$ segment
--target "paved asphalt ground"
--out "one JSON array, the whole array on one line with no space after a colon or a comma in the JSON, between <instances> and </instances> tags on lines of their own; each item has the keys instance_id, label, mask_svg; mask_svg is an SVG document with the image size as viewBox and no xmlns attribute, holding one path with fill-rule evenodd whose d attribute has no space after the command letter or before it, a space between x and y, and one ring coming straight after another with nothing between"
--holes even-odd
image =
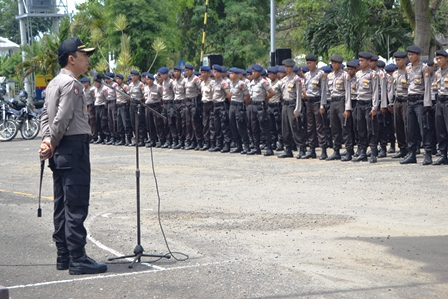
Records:
<instances>
[{"instance_id":1,"label":"paved asphalt ground","mask_svg":"<svg viewBox=\"0 0 448 299\"><path fill-rule=\"evenodd\" d=\"M188 254L188 261L164 260L153 262L151 258L129 270L127 261L107 262L109 271L99 275L70 276L67 271L57 271L55 267L56 251L52 239L52 188L51 171L46 167L43 186L42 218L37 218L37 198L40 166L37 155L39 140L26 141L18 137L13 141L0 144L1 164L0 189L0 284L8 288L11 299L32 298L286 298L448 298L448 200L447 196L448 166L401 165L389 157L381 160L377 164L311 160L281 159L270 157L175 150L154 149L154 159L161 199L161 220L171 250ZM90 213L86 223L90 234L87 247L88 254L100 262L117 254L131 254L136 244L135 148L95 145L91 147L92 177ZM142 228L142 244L147 253L166 253L167 249L157 220L157 197L151 166L150 149L140 148Z\"/></svg>"}]
</instances>

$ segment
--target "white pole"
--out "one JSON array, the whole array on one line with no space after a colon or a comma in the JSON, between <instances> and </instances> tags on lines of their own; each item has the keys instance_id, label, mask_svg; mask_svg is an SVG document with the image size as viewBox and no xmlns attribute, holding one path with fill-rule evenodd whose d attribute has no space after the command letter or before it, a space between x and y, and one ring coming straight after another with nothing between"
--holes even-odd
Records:
<instances>
[{"instance_id":1,"label":"white pole","mask_svg":"<svg viewBox=\"0 0 448 299\"><path fill-rule=\"evenodd\" d=\"M20 18L19 21L20 30L21 42L22 47L24 47L28 44L27 40L26 27L25 21L26 23L26 18ZM32 102L31 95L33 95L30 79L29 81L29 76L28 76L24 78L24 87L27 92L29 96L28 100ZM23 0L18 0L18 4L19 16L21 16L25 14L24 3L23 5ZM22 61L26 61L26 52L22 50Z\"/></svg>"},{"instance_id":2,"label":"white pole","mask_svg":"<svg viewBox=\"0 0 448 299\"><path fill-rule=\"evenodd\" d=\"M271 66L275 66L275 59L276 41L275 34L276 34L275 30L276 26L276 19L275 17L276 13L275 0L270 0L270 50L270 62Z\"/></svg>"}]
</instances>

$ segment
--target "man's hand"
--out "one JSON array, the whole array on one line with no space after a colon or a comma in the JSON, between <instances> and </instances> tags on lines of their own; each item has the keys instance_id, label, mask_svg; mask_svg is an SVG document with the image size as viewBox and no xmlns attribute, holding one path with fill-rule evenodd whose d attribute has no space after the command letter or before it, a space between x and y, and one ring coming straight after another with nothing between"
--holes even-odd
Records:
<instances>
[{"instance_id":1,"label":"man's hand","mask_svg":"<svg viewBox=\"0 0 448 299\"><path fill-rule=\"evenodd\" d=\"M381 108L381 111L384 116L386 116L387 110L387 108Z\"/></svg>"},{"instance_id":2,"label":"man's hand","mask_svg":"<svg viewBox=\"0 0 448 299\"><path fill-rule=\"evenodd\" d=\"M388 106L388 111L391 113L393 113L393 106Z\"/></svg>"},{"instance_id":3,"label":"man's hand","mask_svg":"<svg viewBox=\"0 0 448 299\"><path fill-rule=\"evenodd\" d=\"M38 152L41 161L43 161L52 157L54 153L54 149L49 140L43 140L41 144Z\"/></svg>"},{"instance_id":4,"label":"man's hand","mask_svg":"<svg viewBox=\"0 0 448 299\"><path fill-rule=\"evenodd\" d=\"M299 121L300 114L294 114L295 119L298 121Z\"/></svg>"},{"instance_id":5,"label":"man's hand","mask_svg":"<svg viewBox=\"0 0 448 299\"><path fill-rule=\"evenodd\" d=\"M378 112L374 109L372 109L369 114L370 116L371 114L372 120L373 120L377 113Z\"/></svg>"},{"instance_id":6,"label":"man's hand","mask_svg":"<svg viewBox=\"0 0 448 299\"><path fill-rule=\"evenodd\" d=\"M346 110L345 109L344 114L345 119L348 119L350 117L351 111L350 110Z\"/></svg>"},{"instance_id":7,"label":"man's hand","mask_svg":"<svg viewBox=\"0 0 448 299\"><path fill-rule=\"evenodd\" d=\"M324 116L325 114L325 108L322 106L320 106L320 110L319 110L321 115Z\"/></svg>"}]
</instances>

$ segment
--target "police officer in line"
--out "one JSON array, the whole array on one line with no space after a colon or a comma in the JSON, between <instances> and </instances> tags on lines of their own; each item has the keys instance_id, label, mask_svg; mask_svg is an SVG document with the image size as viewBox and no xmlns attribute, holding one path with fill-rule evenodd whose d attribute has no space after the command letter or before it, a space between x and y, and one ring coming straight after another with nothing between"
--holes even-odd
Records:
<instances>
[{"instance_id":1,"label":"police officer in line","mask_svg":"<svg viewBox=\"0 0 448 299\"><path fill-rule=\"evenodd\" d=\"M124 145L129 145L132 141L132 127L130 122L129 107L129 99L124 95L118 92L117 93L117 98L116 102L117 112L117 133L118 139L115 145L119 146ZM125 93L129 89L128 85L124 83L124 76L121 74L117 74L116 77L117 86L117 90Z\"/></svg>"},{"instance_id":2,"label":"police officer in line","mask_svg":"<svg viewBox=\"0 0 448 299\"><path fill-rule=\"evenodd\" d=\"M107 109L107 91L100 78L96 77L94 80L94 91L95 99L94 103L96 115L97 124L98 132L98 139L93 144L105 144L108 142L110 135L108 124Z\"/></svg>"},{"instance_id":3,"label":"police officer in line","mask_svg":"<svg viewBox=\"0 0 448 299\"><path fill-rule=\"evenodd\" d=\"M201 82L200 78L193 74L194 67L190 64L186 64L185 67L185 86L186 108L186 143L185 150L189 150L193 149L198 150L203 147L202 120L202 103L200 95L201 91Z\"/></svg>"},{"instance_id":4,"label":"police officer in line","mask_svg":"<svg viewBox=\"0 0 448 299\"><path fill-rule=\"evenodd\" d=\"M137 136L137 129L138 131L138 140L134 140L129 146L146 146L144 141L147 135L146 131L145 116L145 109L142 104L144 100L144 84L139 79L140 73L136 70L131 70L131 81L128 86L128 93L131 98L130 103L130 117L131 123L135 136ZM137 116L138 118L138 128L137 125Z\"/></svg>"},{"instance_id":5,"label":"police officer in line","mask_svg":"<svg viewBox=\"0 0 448 299\"><path fill-rule=\"evenodd\" d=\"M302 79L292 72L295 64L295 61L291 59L282 60L282 63L286 73L282 80L282 105L283 103L282 112L282 131L284 147L284 152L277 157L280 158L284 158L293 157L293 143L301 150L297 158L301 158L301 154L305 154L305 138L304 131L300 129L298 121L302 111Z\"/></svg>"},{"instance_id":6,"label":"police officer in line","mask_svg":"<svg viewBox=\"0 0 448 299\"><path fill-rule=\"evenodd\" d=\"M159 113L163 112L162 111L161 101L162 101L163 88L156 83L153 75L149 73L146 74L145 97L145 105ZM163 118L162 118L155 114L150 110L146 108L146 120L147 130L149 133L150 141L146 145L146 147L156 147L158 142L162 141L164 129Z\"/></svg>"},{"instance_id":7,"label":"police officer in line","mask_svg":"<svg viewBox=\"0 0 448 299\"><path fill-rule=\"evenodd\" d=\"M351 131L353 145L357 144L358 140L357 122L356 121L358 113L357 106L356 75L357 69L359 65L356 61L352 60L352 61L347 62L346 71L350 78L349 83L350 81L350 88L351 108L352 108L351 112L351 116L349 119L351 122L352 133ZM359 156L359 147L357 151L353 156L355 157ZM347 154L349 153L345 150L344 156L348 156L343 160L350 158Z\"/></svg>"},{"instance_id":8,"label":"police officer in line","mask_svg":"<svg viewBox=\"0 0 448 299\"><path fill-rule=\"evenodd\" d=\"M333 71L327 76L328 88L330 95L329 99L330 103L330 110L329 110L334 153L325 160L341 160L340 150L342 146L342 141L345 140L346 154L341 161L350 161L354 153L353 148L353 143L351 133L351 95L350 76L341 68L343 60L343 57L339 55L334 55L330 58Z\"/></svg>"},{"instance_id":9,"label":"police officer in line","mask_svg":"<svg viewBox=\"0 0 448 299\"><path fill-rule=\"evenodd\" d=\"M212 152L220 151L223 153L230 152L231 133L229 123L229 103L227 99L229 97L230 99L229 85L225 79L225 73L220 65L215 65L213 71L215 78L211 83L211 87L213 94L212 100L214 104L214 108L213 112L216 137L216 141L215 146L210 148L209 151Z\"/></svg>"},{"instance_id":10,"label":"police officer in line","mask_svg":"<svg viewBox=\"0 0 448 299\"><path fill-rule=\"evenodd\" d=\"M250 109L254 149L247 153L249 155L257 155L261 154L261 135L264 138L266 149L264 156L270 156L274 154L272 148L270 127L268 113L268 102L275 94L270 83L261 77L263 69L261 65L256 64L252 66L252 71L253 79L249 85L251 105Z\"/></svg>"},{"instance_id":11,"label":"police officer in line","mask_svg":"<svg viewBox=\"0 0 448 299\"><path fill-rule=\"evenodd\" d=\"M417 163L416 153L419 146L418 133L419 131L422 138L425 151L425 157L422 165L428 165L432 164L432 156L431 135L429 123L429 115L432 106L431 95L431 90L430 71L428 66L423 64L420 60L422 49L414 45L407 48L408 56L410 62L406 68L408 76L408 102L406 115L407 117L408 155L399 164Z\"/></svg>"},{"instance_id":12,"label":"police officer in line","mask_svg":"<svg viewBox=\"0 0 448 299\"><path fill-rule=\"evenodd\" d=\"M91 139L90 143L93 143L98 137L98 133L96 121L95 109L94 102L95 100L94 87L91 86L91 79L87 78L83 78L79 80L83 84L84 88L84 93L86 100L87 107L89 116L89 124L91 128Z\"/></svg>"},{"instance_id":13,"label":"police officer in line","mask_svg":"<svg viewBox=\"0 0 448 299\"><path fill-rule=\"evenodd\" d=\"M172 80L174 95L174 104L173 102L174 114L171 118L170 129L173 140L172 148L177 149L184 148L185 144L186 128L186 122L185 99L185 83L182 76L181 77L182 69L176 66L173 71L173 76Z\"/></svg>"},{"instance_id":14,"label":"police officer in line","mask_svg":"<svg viewBox=\"0 0 448 299\"><path fill-rule=\"evenodd\" d=\"M277 75L278 71L278 67L268 67L267 71L268 75L272 88L274 92L274 96L269 99L268 106L268 112L270 123L272 148L278 151L284 150L282 133L281 118L282 105L281 101L282 91L282 84L281 79L279 79Z\"/></svg>"},{"instance_id":15,"label":"police officer in line","mask_svg":"<svg viewBox=\"0 0 448 299\"><path fill-rule=\"evenodd\" d=\"M434 70L434 61L432 60L427 60L423 62L428 66L430 71L431 93L432 108L429 114L429 122L431 137L431 144L432 152L431 150L432 155L436 155L437 153L437 139L435 122L436 102L436 95L438 92L437 87L437 83Z\"/></svg>"},{"instance_id":16,"label":"police officer in line","mask_svg":"<svg viewBox=\"0 0 448 299\"><path fill-rule=\"evenodd\" d=\"M170 148L172 145L172 140L170 132L170 125L173 121L172 119L174 115L174 94L173 83L169 76L169 70L167 67L163 67L158 70L161 78L162 96L162 114L167 118L164 122L164 132L163 137L160 142L163 144L161 148Z\"/></svg>"},{"instance_id":17,"label":"police officer in line","mask_svg":"<svg viewBox=\"0 0 448 299\"><path fill-rule=\"evenodd\" d=\"M326 90L327 86L325 73L321 70L317 70L317 56L310 54L305 57L309 71L310 72L305 73L304 80L306 95L306 106L307 110L306 114L307 120L307 126L308 140L310 147L310 149L301 159L316 158L315 148L319 145L322 149L322 153L319 159L324 160L328 157L326 151L328 145L326 133L324 129L324 106L326 103Z\"/></svg>"},{"instance_id":18,"label":"police officer in line","mask_svg":"<svg viewBox=\"0 0 448 299\"><path fill-rule=\"evenodd\" d=\"M249 135L250 144L251 148L254 148L253 137L252 127L251 112L250 114L251 108L251 106L252 104L250 100L249 102L246 106L247 119L248 137ZM250 67L246 69L247 77L245 81L250 93L250 88L251 88L250 84L253 79L252 68Z\"/></svg>"},{"instance_id":19,"label":"police officer in line","mask_svg":"<svg viewBox=\"0 0 448 299\"><path fill-rule=\"evenodd\" d=\"M378 84L378 77L375 71L371 69L369 65L372 54L367 52L360 52L358 55L361 69L356 74L356 85L358 104L357 102L358 110L357 121L359 141L358 146L360 150L359 156L352 160L352 162L367 161L367 155L366 151L369 144L371 151L370 163L377 163L378 147L378 125L377 112L379 104Z\"/></svg>"},{"instance_id":20,"label":"police officer in line","mask_svg":"<svg viewBox=\"0 0 448 299\"><path fill-rule=\"evenodd\" d=\"M94 52L95 48L88 48L77 38L70 38L63 41L58 49L58 61L62 69L58 75L50 82L46 89L46 99L41 120L42 134L42 141L39 151L41 161L49 159L49 165L53 173L54 195L54 228L53 239L56 244L57 252L56 266L57 270L68 270L71 275L104 273L108 267L102 263L98 263L86 255L85 249L87 232L84 226L84 221L87 217L90 198L90 167L89 146L91 129L88 122L89 118L82 84L76 79L88 70L90 60L89 56Z\"/></svg>"},{"instance_id":21,"label":"police officer in line","mask_svg":"<svg viewBox=\"0 0 448 299\"><path fill-rule=\"evenodd\" d=\"M211 71L209 66L200 66L201 74L201 100L203 105L202 108L202 120L203 136L204 142L203 147L199 150L207 150L211 147L215 147L215 132L213 110L214 110L213 99L213 92L211 84L212 80L210 77L210 71Z\"/></svg>"},{"instance_id":22,"label":"police officer in line","mask_svg":"<svg viewBox=\"0 0 448 299\"><path fill-rule=\"evenodd\" d=\"M437 138L441 155L439 159L432 164L435 165L448 165L447 149L448 147L448 53L444 50L437 50L436 53L436 57L438 64L438 69L435 75L437 84L437 88L438 92L436 98L436 114L435 114Z\"/></svg>"},{"instance_id":23,"label":"police officer in line","mask_svg":"<svg viewBox=\"0 0 448 299\"><path fill-rule=\"evenodd\" d=\"M105 80L109 86L105 86L107 97L108 104L107 105L107 112L108 124L110 135L110 140L105 144L110 145L114 145L116 140L118 139L116 130L117 122L116 99L116 92L115 90L118 86L118 84L112 80L115 78L115 74L111 72L107 72L105 76L110 77Z\"/></svg>"},{"instance_id":24,"label":"police officer in line","mask_svg":"<svg viewBox=\"0 0 448 299\"><path fill-rule=\"evenodd\" d=\"M229 86L230 97L229 120L229 124L231 129L233 141L236 147L229 152L232 153L236 153L247 154L250 150L249 143L249 139L247 131L247 115L245 110L245 106L249 101L250 97L248 88L245 82L238 77L243 72L240 69L233 67L229 69L231 82Z\"/></svg>"},{"instance_id":25,"label":"police officer in line","mask_svg":"<svg viewBox=\"0 0 448 299\"><path fill-rule=\"evenodd\" d=\"M404 158L407 154L407 135L406 128L407 124L406 113L408 102L408 73L406 69L407 52L395 52L393 55L398 69L393 72L393 87L389 96L390 103L388 104L393 106L394 124L397 142L399 150L392 158Z\"/></svg>"}]
</instances>

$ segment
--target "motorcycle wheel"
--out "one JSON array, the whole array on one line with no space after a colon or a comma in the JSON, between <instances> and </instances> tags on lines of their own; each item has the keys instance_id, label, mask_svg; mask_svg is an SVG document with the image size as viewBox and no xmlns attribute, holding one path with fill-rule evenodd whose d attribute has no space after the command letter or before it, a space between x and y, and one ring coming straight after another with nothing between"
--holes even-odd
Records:
<instances>
[{"instance_id":1,"label":"motorcycle wheel","mask_svg":"<svg viewBox=\"0 0 448 299\"><path fill-rule=\"evenodd\" d=\"M38 134L40 129L39 124L35 119L32 119L24 121L21 127L21 134L23 138L23 139L28 140L34 139Z\"/></svg>"},{"instance_id":2,"label":"motorcycle wheel","mask_svg":"<svg viewBox=\"0 0 448 299\"><path fill-rule=\"evenodd\" d=\"M13 139L14 139L18 132L18 128L16 123L14 121L8 120L4 120L6 121L0 121L0 141L9 141Z\"/></svg>"}]
</instances>

